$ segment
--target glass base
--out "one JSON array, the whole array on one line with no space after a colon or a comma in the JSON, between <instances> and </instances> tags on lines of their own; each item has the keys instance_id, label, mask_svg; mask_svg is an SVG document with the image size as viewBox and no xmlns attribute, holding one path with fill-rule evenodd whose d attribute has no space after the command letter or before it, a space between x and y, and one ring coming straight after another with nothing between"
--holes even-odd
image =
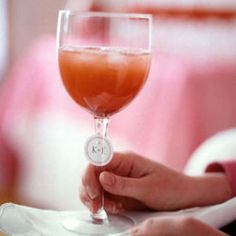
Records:
<instances>
[{"instance_id":1,"label":"glass base","mask_svg":"<svg viewBox=\"0 0 236 236\"><path fill-rule=\"evenodd\" d=\"M108 220L96 221L93 219L90 212L85 211L77 215L71 216L62 223L65 229L70 231L78 235L95 236L116 236L127 235L131 227L134 226L134 221L130 218L124 215L115 215L109 214L108 216Z\"/></svg>"}]
</instances>

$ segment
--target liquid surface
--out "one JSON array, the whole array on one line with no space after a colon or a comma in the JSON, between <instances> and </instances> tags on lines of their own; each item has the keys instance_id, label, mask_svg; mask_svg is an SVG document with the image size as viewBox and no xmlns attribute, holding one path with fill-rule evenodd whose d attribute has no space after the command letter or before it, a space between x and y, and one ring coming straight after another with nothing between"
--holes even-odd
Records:
<instances>
[{"instance_id":1,"label":"liquid surface","mask_svg":"<svg viewBox=\"0 0 236 236\"><path fill-rule=\"evenodd\" d=\"M147 78L150 66L151 57L150 53L140 50L129 51L124 49L95 48L77 48L65 47L59 49L59 63L61 75L64 85L71 97L80 105L95 115L103 117L110 115L118 111L131 102L143 86Z\"/></svg>"}]
</instances>

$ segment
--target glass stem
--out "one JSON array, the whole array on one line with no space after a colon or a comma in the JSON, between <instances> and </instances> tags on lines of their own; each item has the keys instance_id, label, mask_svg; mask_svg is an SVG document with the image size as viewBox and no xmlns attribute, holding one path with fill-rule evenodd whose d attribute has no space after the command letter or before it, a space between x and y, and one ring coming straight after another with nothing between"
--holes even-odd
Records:
<instances>
[{"instance_id":1,"label":"glass stem","mask_svg":"<svg viewBox=\"0 0 236 236\"><path fill-rule=\"evenodd\" d=\"M99 205L100 207L97 212L92 215L93 222L99 224L100 224L104 223L108 221L108 216L104 208L104 191L102 188L102 192L99 201L100 199L100 203ZM102 136L104 139L107 135L107 132L109 120L107 117L99 117L95 116L94 119L95 125L95 129L96 135ZM97 166L97 173L99 173L102 171L102 167Z\"/></svg>"},{"instance_id":2,"label":"glass stem","mask_svg":"<svg viewBox=\"0 0 236 236\"><path fill-rule=\"evenodd\" d=\"M95 115L94 119L95 123L95 129L96 135L103 136L101 137L105 137L107 136L107 132L109 121L110 120L106 117L96 117Z\"/></svg>"}]
</instances>

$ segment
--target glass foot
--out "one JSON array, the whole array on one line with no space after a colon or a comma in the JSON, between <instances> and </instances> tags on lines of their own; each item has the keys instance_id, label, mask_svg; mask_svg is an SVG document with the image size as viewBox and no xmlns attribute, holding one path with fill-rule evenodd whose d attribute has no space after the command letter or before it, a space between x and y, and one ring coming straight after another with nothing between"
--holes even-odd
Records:
<instances>
[{"instance_id":1,"label":"glass foot","mask_svg":"<svg viewBox=\"0 0 236 236\"><path fill-rule=\"evenodd\" d=\"M129 230L133 225L134 227L134 221L130 218L124 215L114 215L110 214L108 217L109 220L99 221L94 221L90 213L91 212L83 212L79 215L71 216L71 217L63 221L63 225L65 229L70 231L78 235L103 236L116 236L127 235Z\"/></svg>"}]
</instances>

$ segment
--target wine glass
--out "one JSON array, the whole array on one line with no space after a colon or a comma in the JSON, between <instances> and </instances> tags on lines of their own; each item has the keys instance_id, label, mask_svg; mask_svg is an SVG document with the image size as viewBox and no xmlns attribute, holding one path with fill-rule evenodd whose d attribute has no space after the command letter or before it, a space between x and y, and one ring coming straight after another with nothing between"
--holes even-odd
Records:
<instances>
[{"instance_id":1,"label":"wine glass","mask_svg":"<svg viewBox=\"0 0 236 236\"><path fill-rule=\"evenodd\" d=\"M95 123L95 135L88 139L85 145L85 153L88 160L100 169L111 161L113 153L113 149L111 143L107 137L107 130L110 116L119 111L127 105L134 99L145 83L149 72L151 61L151 46L152 16L145 14L111 13L99 12L81 12L65 10L60 10L58 19L57 40L58 57L60 72L64 86L69 94L75 101L78 104L93 115ZM89 213L76 216L65 221L63 224L66 229L78 234L87 235L121 235L126 232L134 223L132 219L124 215L108 215L104 209L104 195L100 200L101 204L100 209L94 214Z\"/></svg>"}]
</instances>

